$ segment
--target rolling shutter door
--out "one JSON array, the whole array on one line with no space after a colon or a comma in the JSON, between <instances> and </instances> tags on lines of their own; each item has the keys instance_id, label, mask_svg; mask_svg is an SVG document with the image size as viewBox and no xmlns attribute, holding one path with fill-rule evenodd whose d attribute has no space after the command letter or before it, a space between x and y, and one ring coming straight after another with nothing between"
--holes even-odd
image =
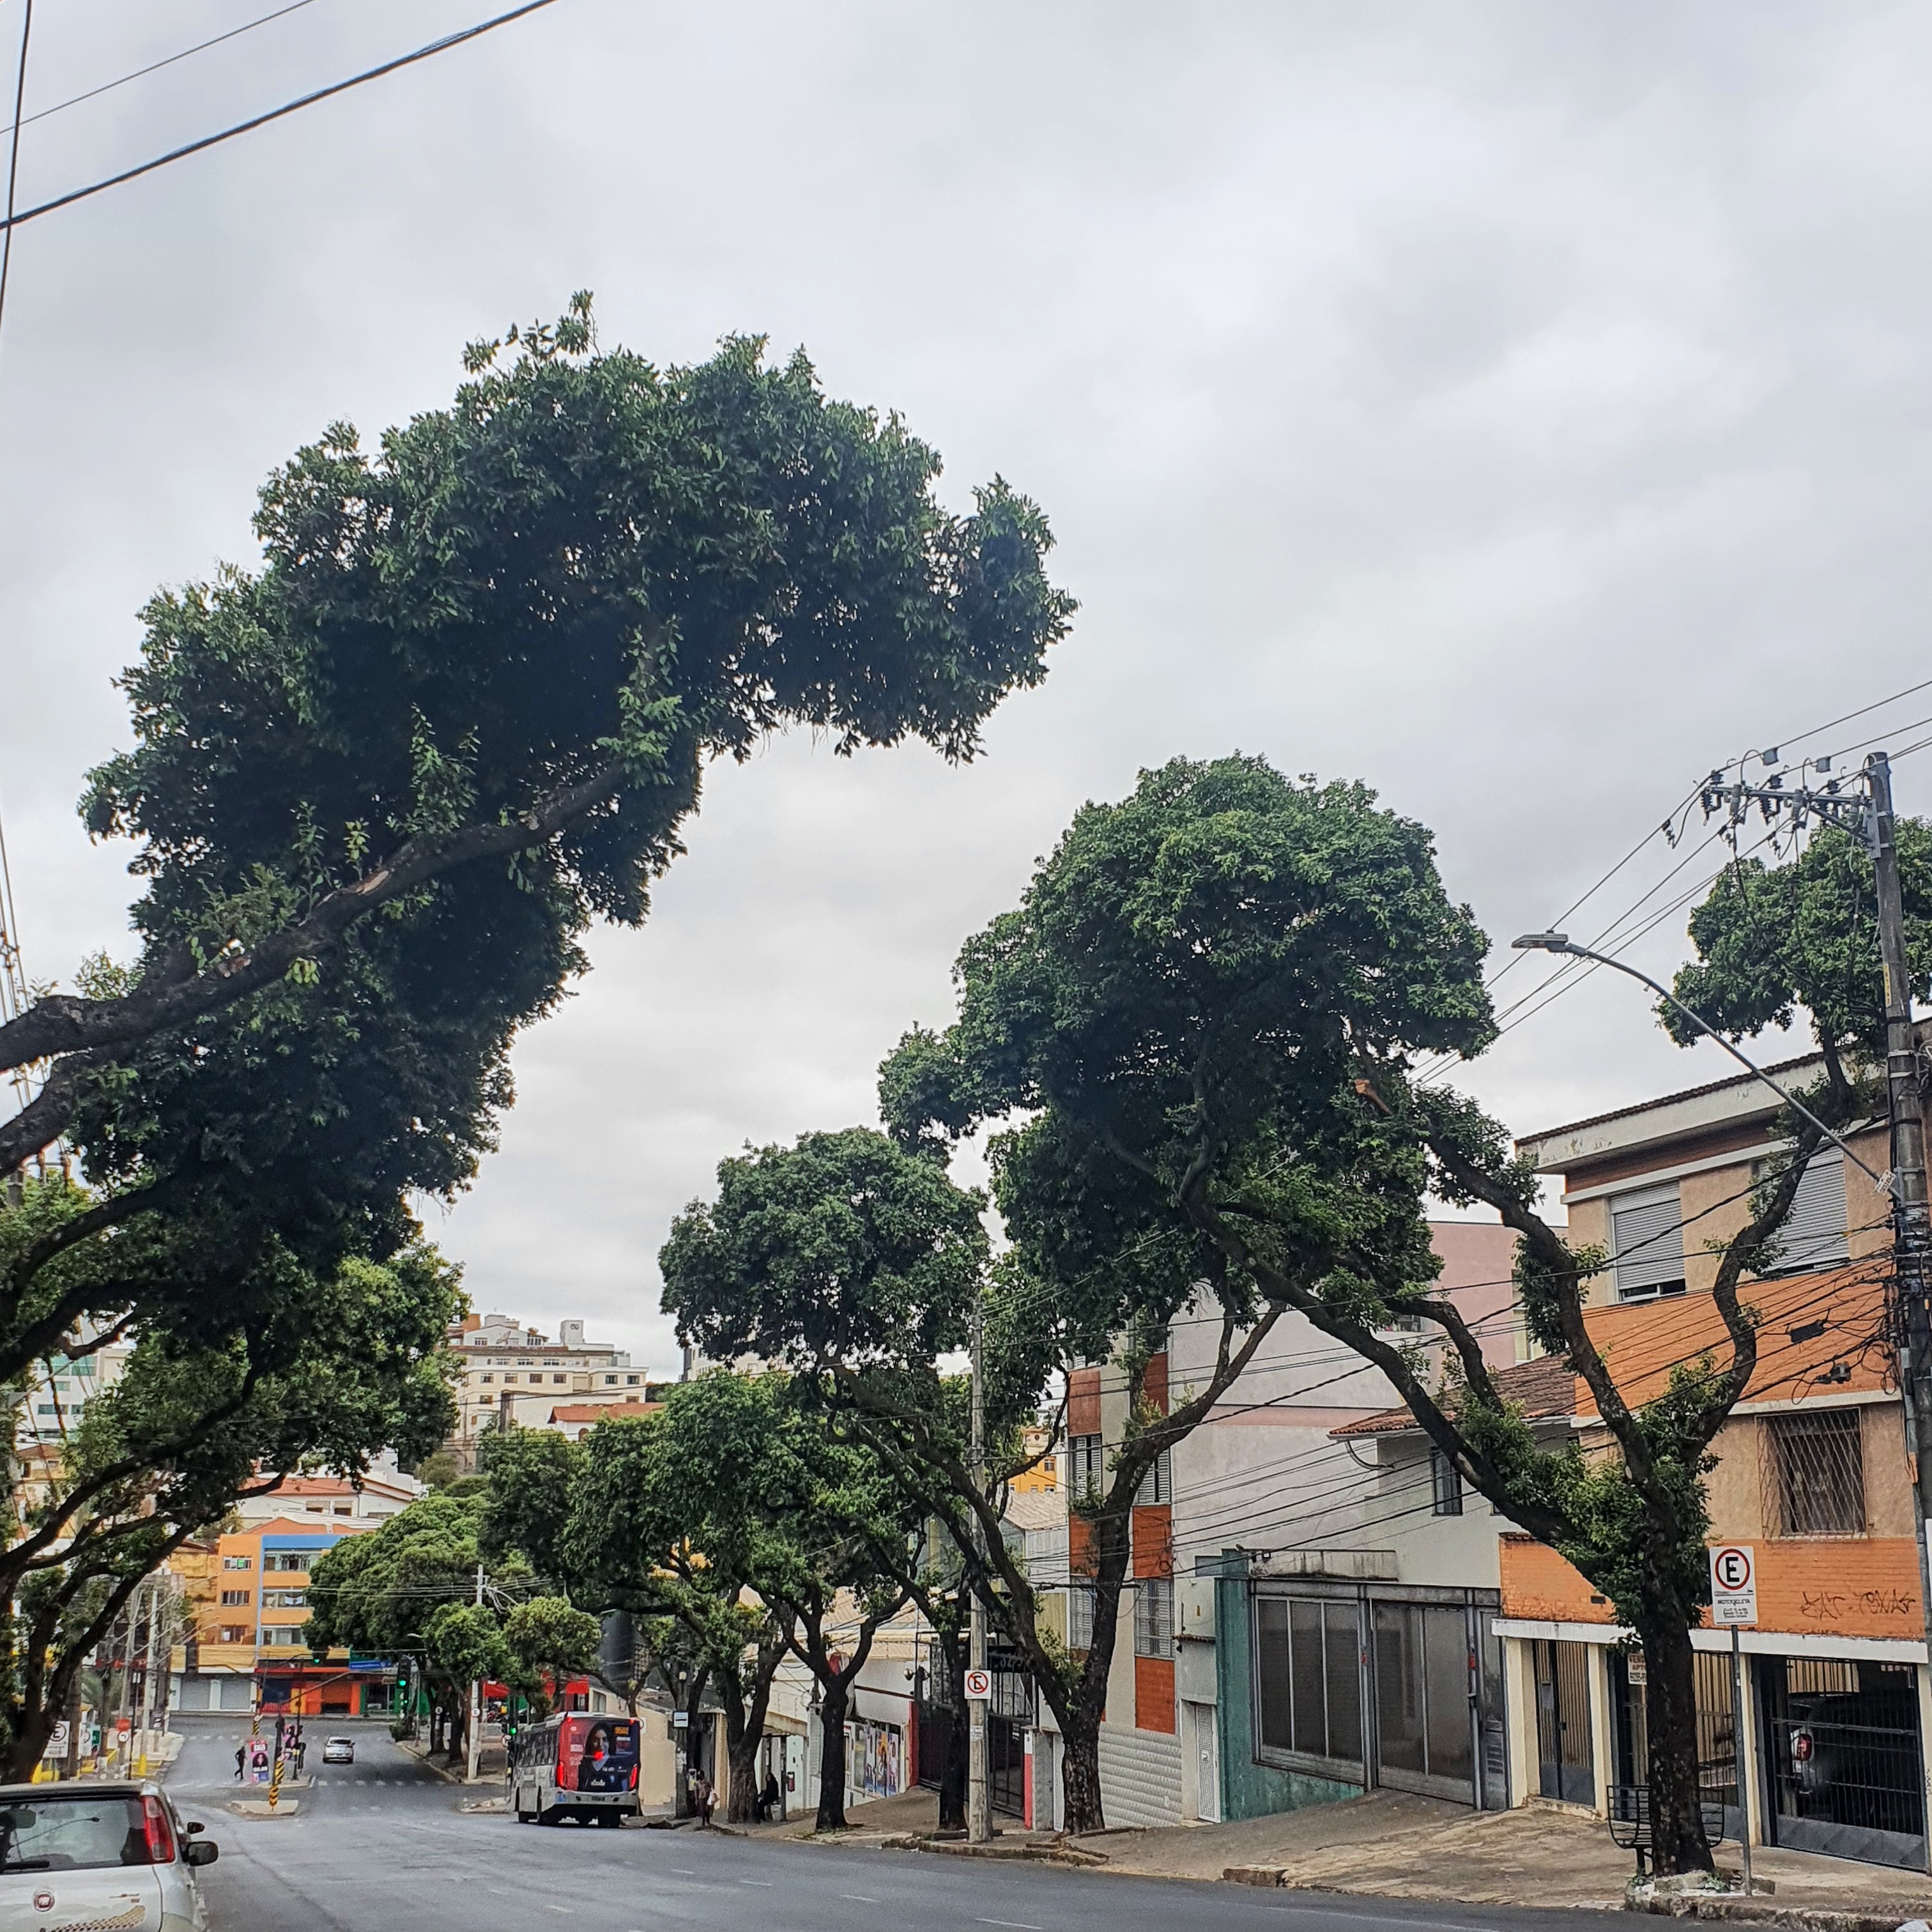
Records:
<instances>
[{"instance_id":1,"label":"rolling shutter door","mask_svg":"<svg viewBox=\"0 0 1932 1932\"><path fill-rule=\"evenodd\" d=\"M1678 1186L1674 1184L1613 1198L1611 1203L1611 1231L1616 1284L1620 1300L1683 1288L1684 1280L1681 1204Z\"/></svg>"},{"instance_id":2,"label":"rolling shutter door","mask_svg":"<svg viewBox=\"0 0 1932 1932\"><path fill-rule=\"evenodd\" d=\"M1843 1156L1834 1150L1814 1155L1800 1181L1790 1213L1778 1238L1780 1256L1777 1271L1792 1274L1840 1264L1848 1259L1846 1190Z\"/></svg>"}]
</instances>

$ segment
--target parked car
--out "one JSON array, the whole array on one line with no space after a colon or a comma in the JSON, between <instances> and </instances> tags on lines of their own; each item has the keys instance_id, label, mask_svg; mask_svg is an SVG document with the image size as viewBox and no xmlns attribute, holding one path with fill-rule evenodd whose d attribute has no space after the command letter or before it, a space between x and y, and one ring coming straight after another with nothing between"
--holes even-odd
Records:
<instances>
[{"instance_id":1,"label":"parked car","mask_svg":"<svg viewBox=\"0 0 1932 1932\"><path fill-rule=\"evenodd\" d=\"M130 1932L205 1932L209 1922L195 1873L219 1854L200 1822L184 1822L166 1794L152 1782L133 1780L0 1786L0 1924L110 1924Z\"/></svg>"},{"instance_id":2,"label":"parked car","mask_svg":"<svg viewBox=\"0 0 1932 1932\"><path fill-rule=\"evenodd\" d=\"M352 1764L355 1760L355 1742L351 1737L338 1736L328 1738L324 1744L323 1760L325 1764Z\"/></svg>"}]
</instances>

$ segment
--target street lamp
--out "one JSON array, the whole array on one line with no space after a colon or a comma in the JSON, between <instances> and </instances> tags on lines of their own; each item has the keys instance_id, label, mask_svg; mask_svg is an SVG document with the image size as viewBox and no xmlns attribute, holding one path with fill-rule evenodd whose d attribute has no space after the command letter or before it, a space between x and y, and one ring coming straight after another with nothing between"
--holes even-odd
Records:
<instances>
[{"instance_id":1,"label":"street lamp","mask_svg":"<svg viewBox=\"0 0 1932 1932\"><path fill-rule=\"evenodd\" d=\"M1872 1180L1882 1193L1894 1194L1891 1174L1881 1177L1869 1167L1836 1132L1718 1031L1656 980L1624 962L1574 943L1565 933L1541 931L1520 935L1512 942L1513 950L1541 950L1585 959L1611 968L1641 982L1714 1040L1754 1076L1817 1130Z\"/></svg>"}]
</instances>

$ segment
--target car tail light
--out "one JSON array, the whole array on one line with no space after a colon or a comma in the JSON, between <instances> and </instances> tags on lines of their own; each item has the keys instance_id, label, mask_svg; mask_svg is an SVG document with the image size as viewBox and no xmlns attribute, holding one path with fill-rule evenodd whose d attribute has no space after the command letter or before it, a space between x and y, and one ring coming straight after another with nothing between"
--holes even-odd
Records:
<instances>
[{"instance_id":1,"label":"car tail light","mask_svg":"<svg viewBox=\"0 0 1932 1932\"><path fill-rule=\"evenodd\" d=\"M146 1794L142 1799L146 1842L149 1864L173 1863L176 1856L174 1834L164 1806L159 1797Z\"/></svg>"},{"instance_id":2,"label":"car tail light","mask_svg":"<svg viewBox=\"0 0 1932 1932\"><path fill-rule=\"evenodd\" d=\"M631 1768L628 1778L628 1788L634 1791L638 1786L639 1775L639 1766L633 1766Z\"/></svg>"},{"instance_id":3,"label":"car tail light","mask_svg":"<svg viewBox=\"0 0 1932 1932\"><path fill-rule=\"evenodd\" d=\"M1810 1733L1801 1731L1794 1735L1792 1742L1792 1754L1795 1761L1802 1763L1807 1762L1812 1758L1814 1741Z\"/></svg>"}]
</instances>

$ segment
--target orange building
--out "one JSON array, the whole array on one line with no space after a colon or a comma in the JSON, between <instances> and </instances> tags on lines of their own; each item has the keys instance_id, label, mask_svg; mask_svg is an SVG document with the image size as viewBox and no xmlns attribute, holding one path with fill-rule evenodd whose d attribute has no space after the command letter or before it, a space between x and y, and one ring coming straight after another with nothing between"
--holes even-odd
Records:
<instances>
[{"instance_id":1,"label":"orange building","mask_svg":"<svg viewBox=\"0 0 1932 1932\"><path fill-rule=\"evenodd\" d=\"M393 1697L394 1666L339 1650L316 1658L302 1640L308 1611L308 1588L314 1558L346 1536L375 1525L331 1526L280 1516L256 1527L221 1535L216 1546L214 1600L202 1610L197 1643L198 1673L183 1682L182 1708L246 1708L254 1703L301 1714L359 1715L388 1710Z\"/></svg>"},{"instance_id":2,"label":"orange building","mask_svg":"<svg viewBox=\"0 0 1932 1932\"><path fill-rule=\"evenodd\" d=\"M1755 1578L1756 1620L1737 1634L1745 1694L1734 1703L1731 1631L1694 1630L1703 1778L1729 1812L1728 1834L1748 1828L1754 1840L1924 1869L1932 1696L1908 1454L1886 1304L1890 1271L1888 1202L1876 1180L1890 1166L1886 1130L1870 1123L1808 1165L1774 1274L1745 1281L1742 1298L1758 1317L1758 1363L1750 1386L1713 1442L1709 1540L1745 1550ZM1536 1136L1520 1143L1542 1172L1562 1175L1572 1246L1600 1246L1612 1258L1594 1282L1586 1323L1627 1400L1654 1398L1679 1365L1730 1359L1731 1344L1710 1294L1719 1244L1745 1223L1753 1184L1787 1146L1772 1138L1778 1097L1748 1075ZM1514 1785L1519 1792L1604 1808L1610 1786L1644 1783L1648 1766L1643 1663L1604 1598L1552 1550L1513 1534L1499 1550ZM1586 1387L1557 1364L1540 1360L1508 1374L1538 1378L1534 1414L1554 1437L1614 1454ZM1816 1060L1773 1069L1791 1086L1816 1079ZM1740 1802L1739 1762L1750 1770L1748 1805Z\"/></svg>"}]
</instances>

